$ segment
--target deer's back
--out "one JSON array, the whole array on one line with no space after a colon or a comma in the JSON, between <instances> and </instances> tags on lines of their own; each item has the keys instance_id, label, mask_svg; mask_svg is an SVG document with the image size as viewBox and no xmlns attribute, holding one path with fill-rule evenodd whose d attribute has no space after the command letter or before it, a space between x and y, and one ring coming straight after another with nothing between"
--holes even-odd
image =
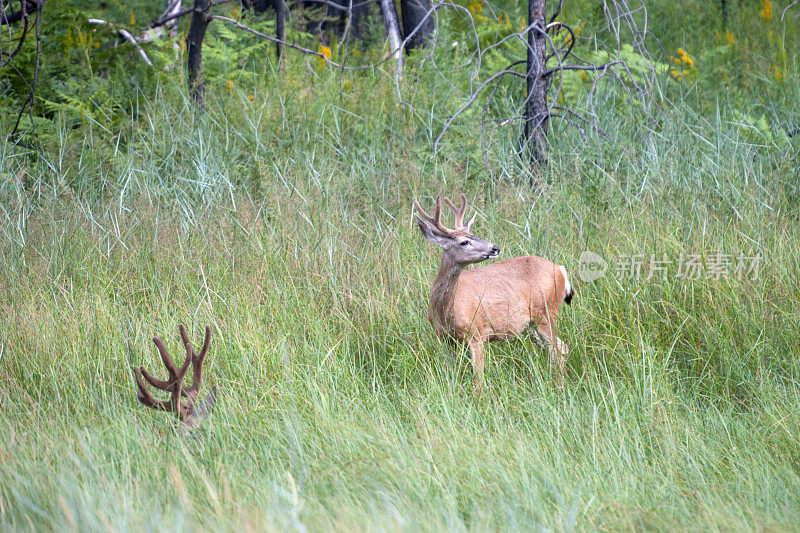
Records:
<instances>
[{"instance_id":1,"label":"deer's back","mask_svg":"<svg viewBox=\"0 0 800 533\"><path fill-rule=\"evenodd\" d=\"M501 260L482 267L464 271L459 278L454 303L454 318L458 336L463 336L471 332L494 340L518 335L531 323L536 323L547 313L556 314L563 298L565 281L558 264L535 255Z\"/></svg>"}]
</instances>

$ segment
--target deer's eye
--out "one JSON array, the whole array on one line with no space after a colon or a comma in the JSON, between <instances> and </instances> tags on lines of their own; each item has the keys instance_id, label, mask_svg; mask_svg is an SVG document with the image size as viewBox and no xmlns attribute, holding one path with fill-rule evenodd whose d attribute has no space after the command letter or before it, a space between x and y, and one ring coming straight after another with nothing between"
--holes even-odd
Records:
<instances>
[{"instance_id":1,"label":"deer's eye","mask_svg":"<svg viewBox=\"0 0 800 533\"><path fill-rule=\"evenodd\" d=\"M470 242L469 240L466 240L461 242L460 243L461 246L466 246L470 244Z\"/></svg>"}]
</instances>

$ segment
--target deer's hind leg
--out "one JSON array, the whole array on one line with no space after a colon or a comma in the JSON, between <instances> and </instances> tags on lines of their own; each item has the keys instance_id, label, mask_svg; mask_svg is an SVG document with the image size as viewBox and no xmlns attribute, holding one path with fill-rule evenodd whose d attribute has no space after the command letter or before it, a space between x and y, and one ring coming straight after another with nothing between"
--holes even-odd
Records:
<instances>
[{"instance_id":1,"label":"deer's hind leg","mask_svg":"<svg viewBox=\"0 0 800 533\"><path fill-rule=\"evenodd\" d=\"M541 342L546 345L549 353L553 370L557 377L557 381L559 388L563 388L564 382L564 377L566 374L566 363L569 350L566 344L556 336L554 327L555 323L554 317L550 317L536 325L536 332Z\"/></svg>"}]
</instances>

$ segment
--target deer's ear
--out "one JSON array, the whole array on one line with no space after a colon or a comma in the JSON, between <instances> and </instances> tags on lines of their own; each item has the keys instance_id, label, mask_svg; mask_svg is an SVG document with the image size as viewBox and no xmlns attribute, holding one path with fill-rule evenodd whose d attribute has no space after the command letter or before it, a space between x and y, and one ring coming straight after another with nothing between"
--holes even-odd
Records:
<instances>
[{"instance_id":1,"label":"deer's ear","mask_svg":"<svg viewBox=\"0 0 800 533\"><path fill-rule=\"evenodd\" d=\"M414 217L420 229L423 236L428 240L442 247L447 239L447 235L446 235L436 228L432 226L414 214Z\"/></svg>"},{"instance_id":2,"label":"deer's ear","mask_svg":"<svg viewBox=\"0 0 800 533\"><path fill-rule=\"evenodd\" d=\"M466 225L466 228L467 232L472 233L472 226L476 218L477 214L476 212L469 220Z\"/></svg>"}]
</instances>

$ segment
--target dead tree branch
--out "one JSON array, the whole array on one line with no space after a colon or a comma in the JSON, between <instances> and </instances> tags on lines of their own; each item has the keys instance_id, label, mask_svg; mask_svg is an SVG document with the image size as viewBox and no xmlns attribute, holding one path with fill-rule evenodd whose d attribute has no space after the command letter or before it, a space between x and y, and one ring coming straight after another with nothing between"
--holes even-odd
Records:
<instances>
[{"instance_id":1,"label":"dead tree branch","mask_svg":"<svg viewBox=\"0 0 800 533\"><path fill-rule=\"evenodd\" d=\"M7 15L7 10L4 3L0 3L0 26L12 24L24 19L39 9L41 2L34 0L22 0L20 9Z\"/></svg>"},{"instance_id":2,"label":"dead tree branch","mask_svg":"<svg viewBox=\"0 0 800 533\"><path fill-rule=\"evenodd\" d=\"M783 22L785 15L790 9L794 7L800 3L800 0L795 0L785 7L781 14L780 20Z\"/></svg>"},{"instance_id":3,"label":"dead tree branch","mask_svg":"<svg viewBox=\"0 0 800 533\"><path fill-rule=\"evenodd\" d=\"M564 4L561 0L549 17L544 16L545 0L530 0L528 6L528 26L519 33L513 33L497 42L482 49L475 34L476 51L470 59L474 66L472 79L477 82L463 103L445 123L434 144L434 151L438 152L441 141L459 117L486 93L480 121L482 148L487 150L497 128L506 126L522 127L517 154L529 153L531 162L540 165L545 163L548 143L547 134L551 119L557 119L577 129L583 139L587 139L590 130L599 146L601 135L606 136L596 111L596 98L604 80L613 83L627 95L631 104L653 120L652 109L653 104L652 91L657 82L655 65L644 43L649 36L647 29L647 12L641 0L632 9L626 0L604 0L603 6L607 25L600 30L609 33L613 41L612 49L606 48L598 37L590 39L591 43L607 52L608 60L600 65L585 61L575 54L575 46L579 40L574 31L565 21L558 20ZM514 115L501 117L490 117L490 109L500 86L506 79L525 79L525 97ZM505 69L489 75L482 82L481 60L491 49L515 43L522 44L527 58L512 62ZM564 76L570 72L585 72L591 76L591 84L587 94L587 108L581 110L563 102ZM650 66L645 73L636 78L622 56L622 45L627 37L628 43ZM471 14L462 11L472 27L476 32ZM526 64L524 72L516 67Z\"/></svg>"},{"instance_id":4,"label":"dead tree branch","mask_svg":"<svg viewBox=\"0 0 800 533\"><path fill-rule=\"evenodd\" d=\"M19 110L10 137L17 144L22 144L23 133L20 129L23 117L27 114L30 125L29 134L31 138L33 147L36 147L35 123L33 117L33 106L35 102L35 93L38 83L41 64L42 47L41 42L41 13L45 0L21 0L19 10L9 14L5 3L0 0L0 27L8 26L7 51L4 46L0 47L0 68L11 67L22 78L28 89L28 93ZM18 55L24 46L32 28L33 29L36 43L36 53L33 76L31 81L27 80L12 62ZM11 29L11 25L18 22L22 22L22 30L17 34Z\"/></svg>"},{"instance_id":5,"label":"dead tree branch","mask_svg":"<svg viewBox=\"0 0 800 533\"><path fill-rule=\"evenodd\" d=\"M129 32L123 28L117 27L113 24L107 21L100 19L88 19L89 24L106 25L115 30L120 37L131 43L148 66L153 66L151 61L140 45L138 40Z\"/></svg>"}]
</instances>

